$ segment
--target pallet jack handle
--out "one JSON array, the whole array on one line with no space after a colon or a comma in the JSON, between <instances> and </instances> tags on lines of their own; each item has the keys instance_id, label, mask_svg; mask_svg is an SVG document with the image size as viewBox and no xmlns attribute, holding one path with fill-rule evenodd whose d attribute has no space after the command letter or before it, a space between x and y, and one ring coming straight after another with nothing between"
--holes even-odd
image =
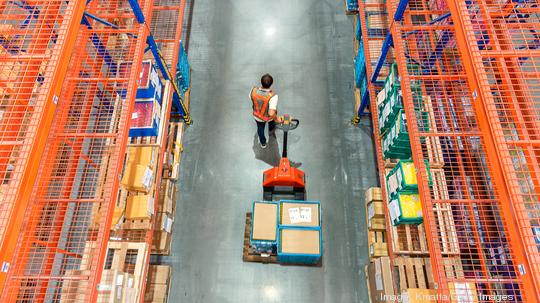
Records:
<instances>
[{"instance_id":1,"label":"pallet jack handle","mask_svg":"<svg viewBox=\"0 0 540 303\"><path fill-rule=\"evenodd\" d=\"M292 119L290 115L286 114L282 117L282 122L277 124L276 123L276 127L284 131L283 147L282 158L287 158L288 132L289 131L296 129L299 125L300 121L297 119Z\"/></svg>"}]
</instances>

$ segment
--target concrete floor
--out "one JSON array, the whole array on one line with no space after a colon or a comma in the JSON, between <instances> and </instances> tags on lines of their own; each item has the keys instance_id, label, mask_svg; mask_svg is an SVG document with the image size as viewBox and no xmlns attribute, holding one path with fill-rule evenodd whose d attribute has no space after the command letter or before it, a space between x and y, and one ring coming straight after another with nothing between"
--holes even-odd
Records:
<instances>
[{"instance_id":1,"label":"concrete floor","mask_svg":"<svg viewBox=\"0 0 540 303\"><path fill-rule=\"evenodd\" d=\"M322 302L368 302L363 270L367 257L366 227L363 194L365 189L376 184L375 165L369 126L353 127L349 125L353 110L352 18L345 15L342 0L195 0L189 51L193 71L191 108L195 123L186 132L172 248L172 256L160 260L173 266L173 275L170 302L232 302L278 302L283 303ZM289 135L289 155L308 175L307 188L309 200L321 200L323 211L324 264L322 268L296 267L241 262L245 217L252 201L262 199L261 173L279 159L278 143L282 140L281 132L266 150L261 150L255 142L256 127L250 112L249 90L267 71L276 79L273 88L280 96L279 113L290 113L301 120L301 126Z\"/></svg>"}]
</instances>

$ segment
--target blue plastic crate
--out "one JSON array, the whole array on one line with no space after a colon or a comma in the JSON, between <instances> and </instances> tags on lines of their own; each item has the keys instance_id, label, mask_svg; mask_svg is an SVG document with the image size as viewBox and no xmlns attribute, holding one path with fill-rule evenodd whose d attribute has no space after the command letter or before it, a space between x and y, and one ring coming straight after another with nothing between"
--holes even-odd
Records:
<instances>
[{"instance_id":1,"label":"blue plastic crate","mask_svg":"<svg viewBox=\"0 0 540 303\"><path fill-rule=\"evenodd\" d=\"M347 7L347 11L350 12L358 12L358 0L346 0Z\"/></svg>"},{"instance_id":2,"label":"blue plastic crate","mask_svg":"<svg viewBox=\"0 0 540 303\"><path fill-rule=\"evenodd\" d=\"M279 205L277 202L273 202L263 201L265 202L257 201L252 202L252 221L250 231L250 245L256 252L261 253L276 253L277 247L277 232L279 215ZM253 228L255 223L255 207L257 203L262 203L274 205L276 206L276 215L275 213L276 218L275 220L276 236L273 240L267 239L253 239Z\"/></svg>"},{"instance_id":3,"label":"blue plastic crate","mask_svg":"<svg viewBox=\"0 0 540 303\"><path fill-rule=\"evenodd\" d=\"M136 94L136 99L144 99L155 98L161 104L163 86L158 74L157 70L150 60L145 60L142 64L142 68L140 76L138 82L138 88Z\"/></svg>"},{"instance_id":4,"label":"blue plastic crate","mask_svg":"<svg viewBox=\"0 0 540 303\"><path fill-rule=\"evenodd\" d=\"M322 222L322 216L320 202L318 201L312 201L290 200L279 200L279 210L278 221L279 227L284 227L288 226L293 227L301 227L299 226L308 227L320 227ZM317 210L317 218L316 222L313 222L313 210L311 216L312 222L306 222L290 223L284 222L284 215L284 211L290 207L288 206L298 206L300 209L302 205L306 205L315 206Z\"/></svg>"},{"instance_id":5,"label":"blue plastic crate","mask_svg":"<svg viewBox=\"0 0 540 303\"><path fill-rule=\"evenodd\" d=\"M320 227L316 228L296 227L280 227L278 233L277 259L279 263L300 264L316 264L321 260L323 251L322 244L322 231ZM309 252L283 252L283 242L286 239L297 244L301 241L305 241L305 246L303 247L309 246L310 250ZM288 233L288 235L284 235L284 233ZM294 249L298 248L298 244ZM306 244L311 242L311 245ZM318 243L314 242L318 240Z\"/></svg>"}]
</instances>

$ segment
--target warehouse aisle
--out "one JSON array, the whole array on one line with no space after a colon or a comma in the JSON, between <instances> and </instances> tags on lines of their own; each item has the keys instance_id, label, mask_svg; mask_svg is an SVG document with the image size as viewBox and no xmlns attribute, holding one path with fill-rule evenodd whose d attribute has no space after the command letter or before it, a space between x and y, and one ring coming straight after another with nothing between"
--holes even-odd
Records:
<instances>
[{"instance_id":1,"label":"warehouse aisle","mask_svg":"<svg viewBox=\"0 0 540 303\"><path fill-rule=\"evenodd\" d=\"M184 141L185 151L182 157L180 187L171 256L162 260L174 266L170 302L232 302L270 302L291 303L314 302L368 302L363 269L367 256L367 248L363 199L363 190L375 184L375 164L368 127L353 128L348 124L352 114L353 63L352 58L352 17L344 16L343 1L327 0L255 0L195 0L189 53L193 70L192 87L192 112L195 123L186 133ZM249 91L266 71L274 76L274 89L280 96L280 113L289 113L301 119L301 126L290 135L290 156L308 175L308 199L321 200L323 211L324 267L316 268L269 265L241 262L245 215L252 201L262 198L261 175L278 158L275 140L265 151L255 145L255 125L250 113ZM277 139L281 146L281 133Z\"/></svg>"}]
</instances>

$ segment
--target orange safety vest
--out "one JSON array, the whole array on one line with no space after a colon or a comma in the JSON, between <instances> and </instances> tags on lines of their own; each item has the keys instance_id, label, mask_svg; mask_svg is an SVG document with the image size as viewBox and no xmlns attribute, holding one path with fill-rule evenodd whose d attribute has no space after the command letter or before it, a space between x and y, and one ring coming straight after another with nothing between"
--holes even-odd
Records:
<instances>
[{"instance_id":1,"label":"orange safety vest","mask_svg":"<svg viewBox=\"0 0 540 303\"><path fill-rule=\"evenodd\" d=\"M269 102L271 98L276 94L269 90L263 90L259 88L254 87L251 92L251 97L253 104L253 115L258 118L264 121L270 121L271 119L269 112Z\"/></svg>"}]
</instances>

